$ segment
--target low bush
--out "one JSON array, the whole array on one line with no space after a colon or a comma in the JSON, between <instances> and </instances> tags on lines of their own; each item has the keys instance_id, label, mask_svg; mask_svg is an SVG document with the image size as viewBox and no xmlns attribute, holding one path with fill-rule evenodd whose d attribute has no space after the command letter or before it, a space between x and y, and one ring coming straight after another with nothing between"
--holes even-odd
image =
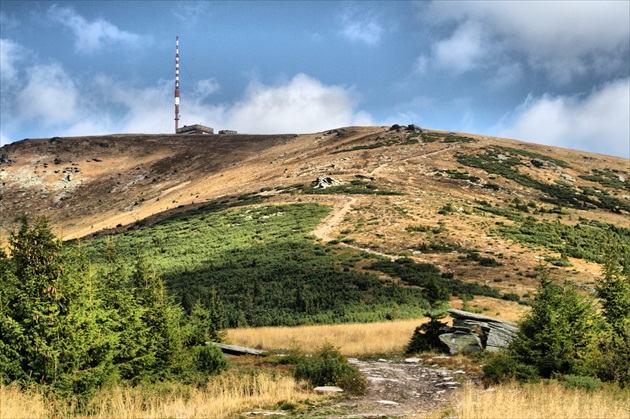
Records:
<instances>
[{"instance_id":1,"label":"low bush","mask_svg":"<svg viewBox=\"0 0 630 419\"><path fill-rule=\"evenodd\" d=\"M367 383L357 368L349 364L346 359L336 347L329 343L325 343L322 347L317 350L311 357L304 357L299 360L294 370L294 375L296 379L300 379L308 381L312 386L337 386L341 388L349 394L357 395L366 394Z\"/></svg>"},{"instance_id":2,"label":"low bush","mask_svg":"<svg viewBox=\"0 0 630 419\"><path fill-rule=\"evenodd\" d=\"M527 365L519 362L514 358L504 353L498 353L490 357L483 366L484 378L494 384L505 382L508 382L515 379L519 381L536 381L540 378L536 367L532 365Z\"/></svg>"},{"instance_id":3,"label":"low bush","mask_svg":"<svg viewBox=\"0 0 630 419\"><path fill-rule=\"evenodd\" d=\"M594 391L599 389L604 385L599 379L589 376L565 375L560 382L561 382L564 387L569 388L584 389L582 390Z\"/></svg>"}]
</instances>

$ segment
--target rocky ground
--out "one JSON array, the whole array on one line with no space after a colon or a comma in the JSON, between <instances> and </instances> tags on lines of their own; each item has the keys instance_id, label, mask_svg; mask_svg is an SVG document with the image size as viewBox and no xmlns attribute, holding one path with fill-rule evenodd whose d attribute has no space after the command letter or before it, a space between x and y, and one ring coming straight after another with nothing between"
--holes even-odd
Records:
<instances>
[{"instance_id":1,"label":"rocky ground","mask_svg":"<svg viewBox=\"0 0 630 419\"><path fill-rule=\"evenodd\" d=\"M401 361L392 360L362 361L354 359L348 360L353 364L363 373L368 382L368 392L366 396L347 400L337 405L341 407L349 407L351 411L338 417L348 418L370 417L420 417L425 413L446 407L451 393L472 379L462 370L452 370L445 368L438 368L436 363L433 367L424 366L419 358L409 358ZM429 363L436 362L431 359L423 360Z\"/></svg>"},{"instance_id":2,"label":"rocky ground","mask_svg":"<svg viewBox=\"0 0 630 419\"><path fill-rule=\"evenodd\" d=\"M335 419L366 418L421 418L427 413L447 407L451 403L454 392L467 382L475 382L480 379L461 370L454 370L440 365L451 358L447 356L437 356L433 358L422 359L416 358L367 360L349 359L350 363L356 366L366 378L368 383L367 395L346 398L327 406L310 411L306 416L297 415L301 417ZM262 416L295 416L287 412L248 412L243 417Z\"/></svg>"}]
</instances>

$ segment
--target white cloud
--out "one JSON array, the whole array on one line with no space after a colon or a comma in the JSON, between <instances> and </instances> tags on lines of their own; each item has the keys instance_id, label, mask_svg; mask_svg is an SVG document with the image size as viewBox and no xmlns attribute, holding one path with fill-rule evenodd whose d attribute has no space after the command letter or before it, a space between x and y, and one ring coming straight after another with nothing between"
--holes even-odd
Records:
<instances>
[{"instance_id":1,"label":"white cloud","mask_svg":"<svg viewBox=\"0 0 630 419\"><path fill-rule=\"evenodd\" d=\"M382 26L374 16L368 16L353 8L354 9L348 9L343 13L341 22L342 26L341 34L351 41L356 42L362 42L371 45L377 44L380 40L384 30Z\"/></svg>"},{"instance_id":2,"label":"white cloud","mask_svg":"<svg viewBox=\"0 0 630 419\"><path fill-rule=\"evenodd\" d=\"M450 38L440 41L433 46L433 56L437 67L459 74L475 69L482 65L488 53L486 44L481 26L472 22L467 22L459 26Z\"/></svg>"},{"instance_id":3,"label":"white cloud","mask_svg":"<svg viewBox=\"0 0 630 419\"><path fill-rule=\"evenodd\" d=\"M187 25L195 25L200 19L206 19L210 17L209 11L209 2L203 1L180 1L175 3L175 6L172 12L174 16Z\"/></svg>"},{"instance_id":4,"label":"white cloud","mask_svg":"<svg viewBox=\"0 0 630 419\"><path fill-rule=\"evenodd\" d=\"M39 121L45 125L52 126L70 121L80 114L78 102L79 93L73 81L59 64L51 64L30 67L26 72L28 81L23 89L18 94L16 100L16 111L20 119Z\"/></svg>"},{"instance_id":5,"label":"white cloud","mask_svg":"<svg viewBox=\"0 0 630 419\"><path fill-rule=\"evenodd\" d=\"M501 136L574 149L589 150L597 152L630 158L630 79L625 78L608 84L584 97L549 96L545 95L539 98L529 97L508 119L492 129L496 134Z\"/></svg>"},{"instance_id":6,"label":"white cloud","mask_svg":"<svg viewBox=\"0 0 630 419\"><path fill-rule=\"evenodd\" d=\"M298 74L286 83L275 86L266 86L258 82L252 82L247 90L245 99L226 110L225 121L229 126L244 132L257 133L298 133L315 132L335 127L354 125L372 125L370 116L362 112L355 112L356 101L352 99L350 91L338 86L327 86L316 80L304 74Z\"/></svg>"},{"instance_id":7,"label":"white cloud","mask_svg":"<svg viewBox=\"0 0 630 419\"><path fill-rule=\"evenodd\" d=\"M478 23L495 38L501 41L500 48L525 55L530 65L535 68L546 72L552 80L565 83L570 81L573 77L591 72L595 74L613 74L627 64L627 53L630 36L630 25L628 18L630 11L630 3L625 1L542 1L478 2L464 1L462 2L433 2L427 9L423 10L422 17L427 24L441 24L454 21L463 26L474 22Z\"/></svg>"},{"instance_id":8,"label":"white cloud","mask_svg":"<svg viewBox=\"0 0 630 419\"><path fill-rule=\"evenodd\" d=\"M2 84L15 82L18 73L17 64L23 57L25 53L22 47L18 44L8 39L0 39L0 80Z\"/></svg>"},{"instance_id":9,"label":"white cloud","mask_svg":"<svg viewBox=\"0 0 630 419\"><path fill-rule=\"evenodd\" d=\"M195 94L202 98L205 98L219 91L220 87L219 83L214 79L205 79L197 82L194 89Z\"/></svg>"},{"instance_id":10,"label":"white cloud","mask_svg":"<svg viewBox=\"0 0 630 419\"><path fill-rule=\"evenodd\" d=\"M122 30L107 21L100 19L90 22L78 14L71 7L58 7L54 4L48 11L49 17L54 21L63 25L71 30L75 36L75 46L78 51L85 53L92 53L108 45L119 43L132 47L137 47L141 45L142 41L142 37L136 34Z\"/></svg>"}]
</instances>

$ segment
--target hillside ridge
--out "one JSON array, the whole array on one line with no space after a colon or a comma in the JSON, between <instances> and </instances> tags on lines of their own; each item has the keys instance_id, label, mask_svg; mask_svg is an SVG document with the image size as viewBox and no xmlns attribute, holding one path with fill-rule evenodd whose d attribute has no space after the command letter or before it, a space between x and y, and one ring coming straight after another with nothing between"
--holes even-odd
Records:
<instances>
[{"instance_id":1,"label":"hillside ridge","mask_svg":"<svg viewBox=\"0 0 630 419\"><path fill-rule=\"evenodd\" d=\"M312 134L254 135L174 135L124 134L23 140L0 148L0 229L3 242L22 214L47 216L63 239L83 238L101 232L120 232L147 225L177 213L215 202L234 202L252 196L269 205L302 202L322 203L334 209L314 232L321 241L336 241L392 257L410 257L421 262L433 263L466 279L525 294L533 288L533 271L543 257L553 261L568 258L558 247L532 244L505 229L525 222L554 223L570 228L588 222L627 228L630 209L630 170L627 159L481 135L447 132L394 125L378 127L345 127ZM565 266L558 262L559 273L568 274L579 283L590 284L599 273L599 264L571 254ZM329 177L343 181L343 186L320 190L310 188L311 183L319 177ZM481 266L479 258L499 261L494 267ZM518 259L518 271L512 264Z\"/></svg>"}]
</instances>

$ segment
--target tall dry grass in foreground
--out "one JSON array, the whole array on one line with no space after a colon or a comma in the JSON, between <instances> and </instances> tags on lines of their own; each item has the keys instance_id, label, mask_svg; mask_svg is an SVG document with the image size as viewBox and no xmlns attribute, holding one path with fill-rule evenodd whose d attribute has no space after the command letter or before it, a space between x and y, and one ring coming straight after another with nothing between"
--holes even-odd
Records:
<instances>
[{"instance_id":1,"label":"tall dry grass in foreground","mask_svg":"<svg viewBox=\"0 0 630 419\"><path fill-rule=\"evenodd\" d=\"M434 418L453 417L459 419L487 419L491 418L512 419L566 419L585 418L626 419L630 418L630 392L626 392L625 395L609 390L590 391L574 389L567 389L555 380L548 383L542 383L521 385L517 383L505 384L484 390L483 387L470 385L463 388L454 398L454 406L449 409L431 414L426 418Z\"/></svg>"},{"instance_id":2,"label":"tall dry grass in foreground","mask_svg":"<svg viewBox=\"0 0 630 419\"><path fill-rule=\"evenodd\" d=\"M15 386L5 386L0 383L0 418L44 418L52 416L52 411L50 411L44 398L39 393L32 391L24 391Z\"/></svg>"},{"instance_id":3,"label":"tall dry grass in foreground","mask_svg":"<svg viewBox=\"0 0 630 419\"><path fill-rule=\"evenodd\" d=\"M93 399L89 401L81 413L72 405L62 404L61 400L49 400L35 391L22 391L14 387L0 386L0 418L38 418L61 417L145 419L172 417L177 418L223 418L241 411L261 409L266 406L272 408L279 403L296 403L325 397L304 390L292 377L265 371L253 374L240 374L234 370L213 378L206 387L200 389L190 386L172 384L168 387L115 387L101 390Z\"/></svg>"},{"instance_id":4,"label":"tall dry grass in foreground","mask_svg":"<svg viewBox=\"0 0 630 419\"><path fill-rule=\"evenodd\" d=\"M350 357L392 353L401 354L408 343L416 327L429 319L413 319L373 323L303 326L291 327L269 327L234 329L227 330L227 338L234 345L270 350L287 349L297 346L305 350L321 347L323 343L327 341L338 347L343 355Z\"/></svg>"}]
</instances>

